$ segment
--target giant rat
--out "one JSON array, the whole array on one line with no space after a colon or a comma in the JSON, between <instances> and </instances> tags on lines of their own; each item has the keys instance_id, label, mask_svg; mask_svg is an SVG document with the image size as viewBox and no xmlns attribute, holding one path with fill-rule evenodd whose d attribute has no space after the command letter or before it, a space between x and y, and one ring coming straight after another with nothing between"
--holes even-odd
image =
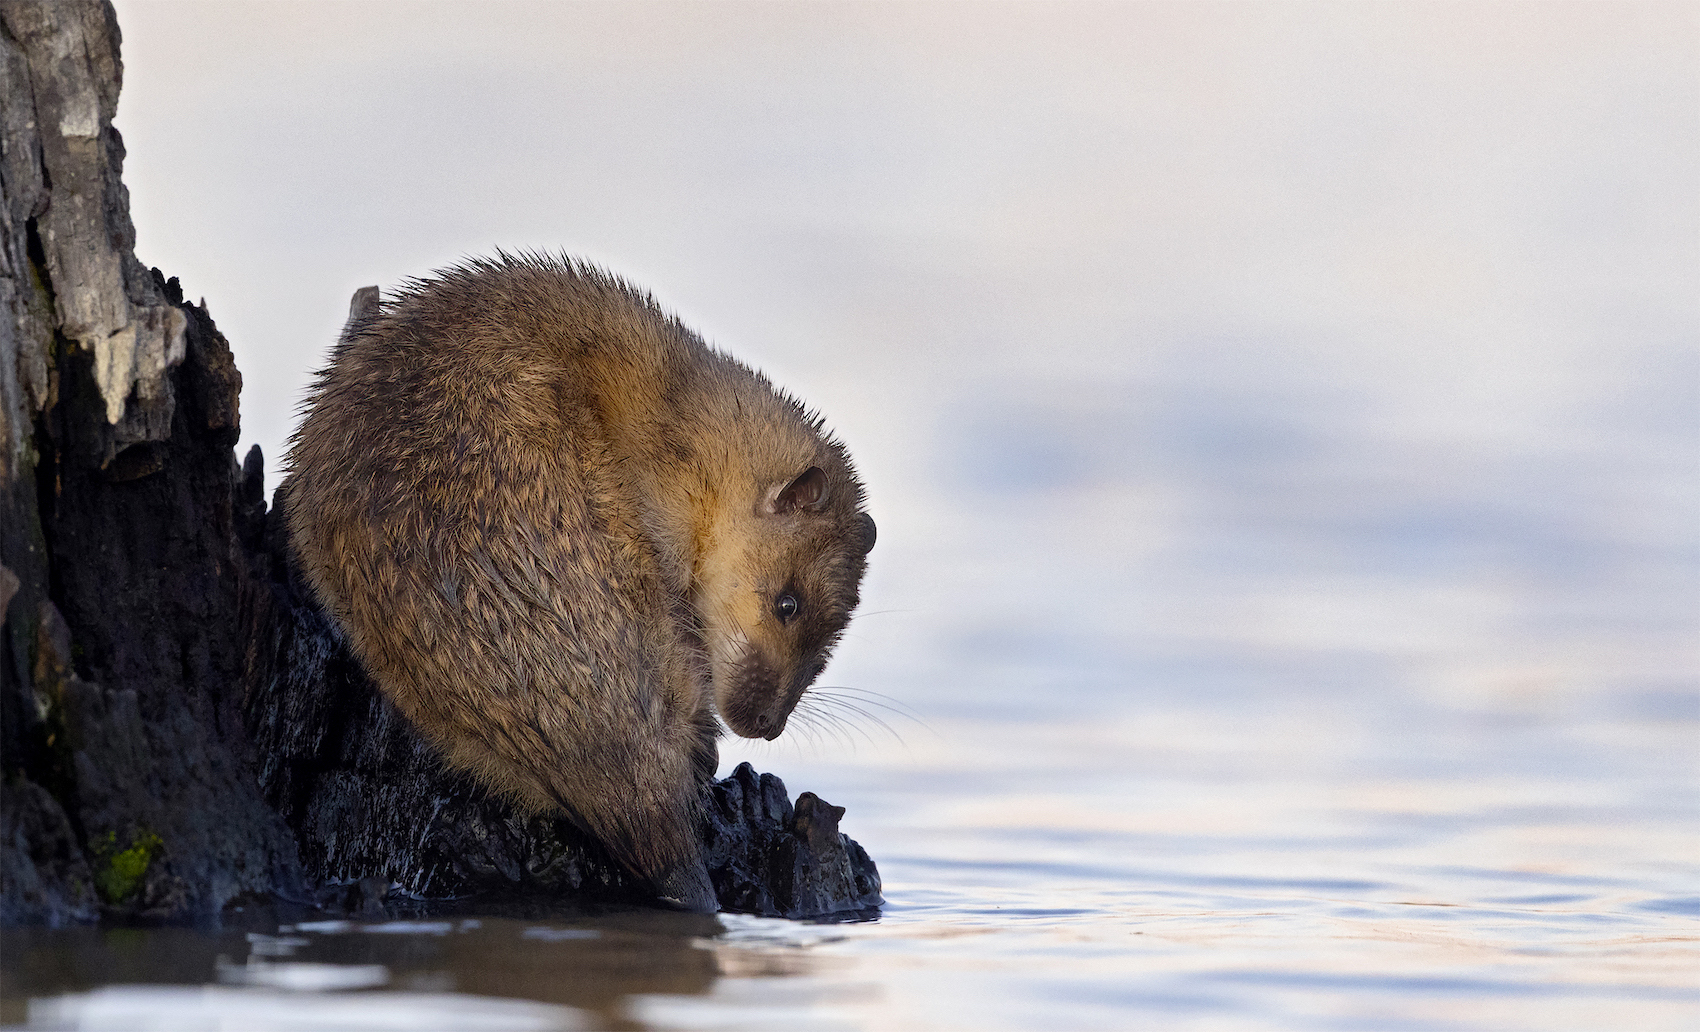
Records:
<instances>
[{"instance_id":1,"label":"giant rat","mask_svg":"<svg viewBox=\"0 0 1700 1032\"><path fill-rule=\"evenodd\" d=\"M563 812L677 905L705 912L717 908L696 835L702 785L716 770L719 721L741 736L772 739L818 676L853 611L875 529L848 454L815 414L753 370L705 343L645 294L590 264L562 257L499 254L413 281L381 305L368 289L305 402L307 414L292 442L286 510L294 550L309 582L380 689L453 764L531 812Z\"/></svg>"}]
</instances>

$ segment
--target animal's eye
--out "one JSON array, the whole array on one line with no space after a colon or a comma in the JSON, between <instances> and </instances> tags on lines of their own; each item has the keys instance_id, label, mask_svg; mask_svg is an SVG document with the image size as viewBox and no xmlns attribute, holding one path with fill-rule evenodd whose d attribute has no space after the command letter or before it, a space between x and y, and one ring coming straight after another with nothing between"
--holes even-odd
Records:
<instances>
[{"instance_id":1,"label":"animal's eye","mask_svg":"<svg viewBox=\"0 0 1700 1032\"><path fill-rule=\"evenodd\" d=\"M777 598L774 605L774 612L781 623L788 623L795 618L800 610L800 603L796 597L789 593L782 593Z\"/></svg>"}]
</instances>

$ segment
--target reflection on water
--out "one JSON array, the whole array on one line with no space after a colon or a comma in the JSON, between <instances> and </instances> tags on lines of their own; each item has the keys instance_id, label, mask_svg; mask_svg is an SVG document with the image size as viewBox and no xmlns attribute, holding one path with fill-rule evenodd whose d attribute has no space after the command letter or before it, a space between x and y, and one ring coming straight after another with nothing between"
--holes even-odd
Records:
<instances>
[{"instance_id":1,"label":"reflection on water","mask_svg":"<svg viewBox=\"0 0 1700 1032\"><path fill-rule=\"evenodd\" d=\"M717 978L714 957L696 944L720 928L709 918L647 911L626 911L534 921L499 916L379 922L283 921L268 911L229 915L223 930L21 932L9 937L7 986L29 985L34 996L22 1015L29 1028L133 1028L144 1020L161 1029L224 1028L415 1028L547 1029L618 1026L625 998L633 993L702 994ZM18 1021L18 1000L9 988L7 1021Z\"/></svg>"},{"instance_id":2,"label":"reflection on water","mask_svg":"<svg viewBox=\"0 0 1700 1032\"><path fill-rule=\"evenodd\" d=\"M309 1020L347 1028L1003 1028L1124 1027L1137 1016L1173 1027L1684 1027L1699 1009L1694 802L1689 781L1695 721L1593 711L1574 724L1516 712L1340 714L1323 705L1220 707L1207 697L1198 707L1081 722L934 721L937 738L865 752L858 764L816 766L804 784L833 785L857 817L852 829L877 851L891 900L877 924L815 926L728 916L709 923L647 912L525 919L497 916L373 924L287 922L258 931L114 930L7 932L5 1021L41 1028L134 1028L110 1015L155 1014L158 1028L294 1028Z\"/></svg>"},{"instance_id":3,"label":"reflection on water","mask_svg":"<svg viewBox=\"0 0 1700 1032\"><path fill-rule=\"evenodd\" d=\"M1646 486L1685 483L1687 460L1657 425L1616 462L1584 462L1576 438L1548 441L1526 464L1470 480L1483 455L1364 438L1353 423L1287 433L1293 399L1276 388L1174 407L1161 383L1145 384L1146 415L1105 417L1088 400L1034 417L1018 385L988 384L972 395L985 418L968 440L942 445L935 492L917 491L882 540L869 614L857 623L833 677L898 704L841 741L726 747L726 764L747 758L848 808L845 826L879 861L889 902L876 922L829 925L637 911L446 911L376 924L254 912L228 915L223 929L7 931L0 1019L28 1028L796 1029L1287 1028L1691 1028L1700 1016L1700 707L1695 690L1696 557L1691 495ZM1080 458L1053 478L1001 471L1002 456L1043 469L1020 442ZM1269 443L1246 445L1246 425L1270 426ZM1629 498L1638 518L1609 518Z\"/></svg>"},{"instance_id":4,"label":"reflection on water","mask_svg":"<svg viewBox=\"0 0 1700 1032\"><path fill-rule=\"evenodd\" d=\"M291 1032L295 1030L394 1030L439 1029L472 1032L553 1032L590 1027L571 1009L517 1000L492 1000L454 994L374 992L338 995L306 995L212 987L190 988L148 986L100 989L90 993L33 1002L29 1009L28 1028L91 1032L237 1032Z\"/></svg>"},{"instance_id":5,"label":"reflection on water","mask_svg":"<svg viewBox=\"0 0 1700 1032\"><path fill-rule=\"evenodd\" d=\"M639 911L447 911L374 924L255 912L229 915L223 929L16 931L5 934L3 1021L27 1028L799 1029L1298 1028L1692 1028L1700 1014L1700 712L1693 680L1697 601L1692 496L1647 487L1686 483L1688 460L1658 423L1615 462L1588 461L1576 438L1548 441L1521 466L1363 436L1356 422L1288 433L1294 399L1275 388L1175 407L1162 383L1145 384L1113 419L1096 411L1084 383L1074 404L1035 417L1019 386L986 383L971 398L985 417L966 441L942 444L935 491L917 491L882 540L869 614L855 625L834 678L893 698L889 732L864 719L847 741L726 747L727 765L746 758L849 809L844 825L879 861L889 902L876 922L828 925ZM1045 448L1080 460L1047 480ZM1247 445L1245 425L1269 426L1269 442ZM1628 498L1636 519L1610 516Z\"/></svg>"},{"instance_id":6,"label":"reflection on water","mask_svg":"<svg viewBox=\"0 0 1700 1032\"><path fill-rule=\"evenodd\" d=\"M278 7L125 5L127 137L143 254L211 298L247 378L243 422L277 460L296 393L355 285L396 280L494 243L580 249L647 283L714 339L823 409L859 460L880 526L865 601L827 677L896 700L918 719L874 708L896 733L839 708L768 743L723 748L848 809L843 826L879 862L888 902L877 922L831 925L634 912L454 912L377 925L248 912L215 929L5 931L0 1022L27 1027L817 1029L1672 1029L1700 1027L1700 438L1693 26L1657 5L1005 5L503 6L339 9L336 20Z\"/></svg>"}]
</instances>

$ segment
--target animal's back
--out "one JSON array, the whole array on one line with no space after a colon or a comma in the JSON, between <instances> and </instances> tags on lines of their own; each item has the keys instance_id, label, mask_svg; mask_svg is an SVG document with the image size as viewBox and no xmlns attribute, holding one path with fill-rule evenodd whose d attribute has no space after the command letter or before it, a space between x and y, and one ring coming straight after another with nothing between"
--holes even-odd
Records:
<instances>
[{"instance_id":1,"label":"animal's back","mask_svg":"<svg viewBox=\"0 0 1700 1032\"><path fill-rule=\"evenodd\" d=\"M643 297L601 274L568 264L511 262L473 266L413 288L373 318L350 327L318 384L291 454L290 527L303 568L381 688L454 762L537 810L559 807L596 834L628 863L683 897L706 886L689 868L697 853L692 820L699 777L713 770L714 723L702 646L646 533L644 509L607 422L612 409L647 404L707 356L702 346Z\"/></svg>"}]
</instances>

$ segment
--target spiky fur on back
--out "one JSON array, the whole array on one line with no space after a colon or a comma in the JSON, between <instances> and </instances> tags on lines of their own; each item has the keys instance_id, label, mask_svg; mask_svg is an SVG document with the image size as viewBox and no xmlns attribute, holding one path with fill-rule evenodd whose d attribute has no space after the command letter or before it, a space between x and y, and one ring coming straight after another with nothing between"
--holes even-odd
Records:
<instances>
[{"instance_id":1,"label":"spiky fur on back","mask_svg":"<svg viewBox=\"0 0 1700 1032\"><path fill-rule=\"evenodd\" d=\"M717 706L742 734L779 725L816 673L855 606L873 523L860 513L864 493L846 454L813 414L748 368L709 347L646 295L596 268L564 258L498 255L412 282L369 318L352 322L306 400L307 414L292 443L287 512L294 548L310 582L379 686L453 763L532 810L563 810L646 877L704 885L695 831L700 784L716 767ZM811 467L825 473L825 496L810 507L774 505L775 494ZM808 592L808 618L781 623L770 611L774 591Z\"/></svg>"}]
</instances>

